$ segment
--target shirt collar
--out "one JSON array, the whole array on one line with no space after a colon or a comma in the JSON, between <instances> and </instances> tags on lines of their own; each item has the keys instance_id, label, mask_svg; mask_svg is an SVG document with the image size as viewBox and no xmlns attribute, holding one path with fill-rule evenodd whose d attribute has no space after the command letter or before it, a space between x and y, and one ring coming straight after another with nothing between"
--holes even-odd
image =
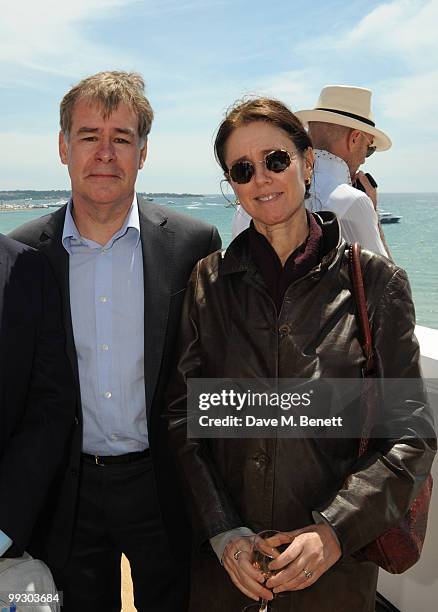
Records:
<instances>
[{"instance_id":1,"label":"shirt collar","mask_svg":"<svg viewBox=\"0 0 438 612\"><path fill-rule=\"evenodd\" d=\"M115 240L126 234L129 228L134 228L136 236L135 246L137 246L140 239L140 223L137 196L135 193L134 195L133 201L122 227L116 232L105 246L109 247L113 244ZM62 235L62 244L66 251L71 255L71 243L72 239L80 241L85 240L80 234L72 215L73 201L71 197L67 205L67 206Z\"/></svg>"},{"instance_id":2,"label":"shirt collar","mask_svg":"<svg viewBox=\"0 0 438 612\"><path fill-rule=\"evenodd\" d=\"M314 150L315 158L315 171L327 173L331 176L332 181L339 185L345 183L351 185L352 185L350 173L348 166L343 159L325 150L316 149Z\"/></svg>"}]
</instances>

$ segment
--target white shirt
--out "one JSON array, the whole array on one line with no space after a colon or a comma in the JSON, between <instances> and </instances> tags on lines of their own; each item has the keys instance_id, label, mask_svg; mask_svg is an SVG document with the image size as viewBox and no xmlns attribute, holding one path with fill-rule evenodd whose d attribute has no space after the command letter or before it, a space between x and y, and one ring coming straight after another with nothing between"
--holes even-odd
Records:
<instances>
[{"instance_id":1,"label":"white shirt","mask_svg":"<svg viewBox=\"0 0 438 612\"><path fill-rule=\"evenodd\" d=\"M378 217L371 200L365 193L353 187L348 167L344 160L324 150L315 149L315 159L313 179L310 191L310 198L305 201L306 208L311 211L329 210L335 213L339 222L342 236L347 242L359 242L364 248L381 255L389 257L381 239L378 224ZM232 228L232 235L233 239L249 225L250 217L240 205L234 216Z\"/></svg>"}]
</instances>

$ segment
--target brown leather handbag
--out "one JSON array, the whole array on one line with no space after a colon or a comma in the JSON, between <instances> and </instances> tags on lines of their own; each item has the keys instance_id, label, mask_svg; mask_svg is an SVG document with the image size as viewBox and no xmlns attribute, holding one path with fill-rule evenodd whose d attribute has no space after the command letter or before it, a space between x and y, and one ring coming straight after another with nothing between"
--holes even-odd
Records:
<instances>
[{"instance_id":1,"label":"brown leather handbag","mask_svg":"<svg viewBox=\"0 0 438 612\"><path fill-rule=\"evenodd\" d=\"M382 568L391 573L396 574L402 573L414 565L420 557L425 537L428 515L433 483L432 476L429 475L407 512L400 522L360 550L357 556L362 559L374 562ZM363 371L364 379L364 389L362 399L365 403L366 416L359 447L359 457L367 451L371 429L376 421L378 402L376 386L372 379L376 377L372 341L366 303L360 259L361 246L357 243L349 246L349 268L356 305L357 313L362 339L362 348L366 359L366 363Z\"/></svg>"}]
</instances>

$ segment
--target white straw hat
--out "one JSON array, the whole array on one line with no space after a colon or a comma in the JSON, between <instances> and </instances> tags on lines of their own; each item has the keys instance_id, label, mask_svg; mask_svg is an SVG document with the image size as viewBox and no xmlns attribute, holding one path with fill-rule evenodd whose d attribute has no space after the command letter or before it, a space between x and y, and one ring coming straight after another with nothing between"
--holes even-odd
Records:
<instances>
[{"instance_id":1,"label":"white straw hat","mask_svg":"<svg viewBox=\"0 0 438 612\"><path fill-rule=\"evenodd\" d=\"M382 131L376 128L371 111L371 97L372 93L370 89L348 86L331 85L323 88L315 109L298 111L294 114L306 125L312 121L331 123L357 129L370 134L374 136L374 145L377 151L383 151L389 149L392 143L389 137Z\"/></svg>"}]
</instances>

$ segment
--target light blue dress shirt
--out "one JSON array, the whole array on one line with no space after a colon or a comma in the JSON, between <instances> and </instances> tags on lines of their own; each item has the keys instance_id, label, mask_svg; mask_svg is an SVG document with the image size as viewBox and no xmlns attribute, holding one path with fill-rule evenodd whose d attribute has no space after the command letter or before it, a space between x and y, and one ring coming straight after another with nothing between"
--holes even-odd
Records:
<instances>
[{"instance_id":1,"label":"light blue dress shirt","mask_svg":"<svg viewBox=\"0 0 438 612\"><path fill-rule=\"evenodd\" d=\"M9 549L12 544L12 540L2 531L0 529L0 557Z\"/></svg>"},{"instance_id":2,"label":"light blue dress shirt","mask_svg":"<svg viewBox=\"0 0 438 612\"><path fill-rule=\"evenodd\" d=\"M69 255L70 301L74 338L78 362L83 419L83 453L103 455L116 455L145 450L149 446L147 428L144 371L144 307L143 266L138 207L136 196L122 227L104 246L80 235L72 215L74 204L70 201L67 208L62 238L62 243Z\"/></svg>"}]
</instances>

